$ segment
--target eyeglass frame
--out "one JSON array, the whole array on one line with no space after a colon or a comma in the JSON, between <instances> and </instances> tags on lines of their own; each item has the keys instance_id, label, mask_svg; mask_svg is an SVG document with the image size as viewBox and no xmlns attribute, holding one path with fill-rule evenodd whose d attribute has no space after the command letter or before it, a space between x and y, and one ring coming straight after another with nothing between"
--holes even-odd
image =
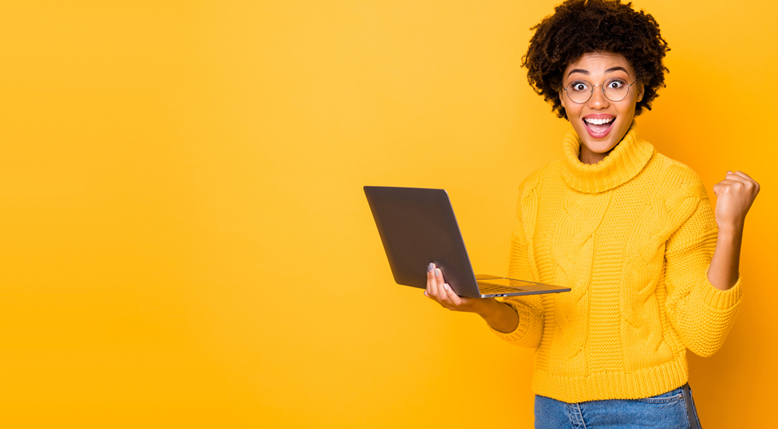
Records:
<instances>
[{"instance_id":1,"label":"eyeglass frame","mask_svg":"<svg viewBox=\"0 0 778 429\"><path fill-rule=\"evenodd\" d=\"M605 84L614 79L622 79L618 77L613 77L606 80L603 84L597 85L593 84L587 80L583 79L577 79L573 81L573 83L581 81L591 84L590 96L584 101L580 102L573 100L569 93L567 89L571 86L569 83L567 87L563 87L563 89L567 95L568 99L572 102L578 104L583 104L588 102L592 98L594 91L594 87L600 86L604 97L608 100L614 102L618 102L624 100L628 96L630 88L640 79L636 78L632 83L627 84L628 88L626 93L624 97L618 100L614 100L608 97L605 91Z\"/></svg>"}]
</instances>

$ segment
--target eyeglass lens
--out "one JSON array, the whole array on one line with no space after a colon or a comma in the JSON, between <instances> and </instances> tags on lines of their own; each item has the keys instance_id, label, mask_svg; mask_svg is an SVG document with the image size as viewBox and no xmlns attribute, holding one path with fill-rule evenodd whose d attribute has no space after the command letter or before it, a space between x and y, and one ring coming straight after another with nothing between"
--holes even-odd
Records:
<instances>
[{"instance_id":1,"label":"eyeglass lens","mask_svg":"<svg viewBox=\"0 0 778 429\"><path fill-rule=\"evenodd\" d=\"M627 95L631 85L626 80L619 78L611 78L601 85L605 96L612 101L622 101ZM595 86L589 82L584 80L577 80L569 83L566 89L568 96L573 102L580 103L586 103L591 97Z\"/></svg>"}]
</instances>

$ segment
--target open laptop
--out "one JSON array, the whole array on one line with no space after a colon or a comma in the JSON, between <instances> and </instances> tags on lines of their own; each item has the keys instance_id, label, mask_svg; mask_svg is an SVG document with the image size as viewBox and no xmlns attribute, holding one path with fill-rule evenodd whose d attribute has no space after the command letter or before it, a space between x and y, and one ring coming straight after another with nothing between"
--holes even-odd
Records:
<instances>
[{"instance_id":1,"label":"open laptop","mask_svg":"<svg viewBox=\"0 0 778 429\"><path fill-rule=\"evenodd\" d=\"M470 262L448 195L445 190L436 189L364 186L364 190L380 235L396 283L426 289L426 269L430 261L441 269L446 281L459 296L482 298L565 292L572 289L563 287L491 275L475 275Z\"/></svg>"}]
</instances>

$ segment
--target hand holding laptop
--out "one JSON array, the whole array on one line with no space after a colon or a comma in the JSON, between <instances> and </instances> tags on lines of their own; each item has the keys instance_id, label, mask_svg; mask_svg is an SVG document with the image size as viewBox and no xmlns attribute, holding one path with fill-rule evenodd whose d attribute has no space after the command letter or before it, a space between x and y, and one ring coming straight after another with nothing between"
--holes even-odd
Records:
<instances>
[{"instance_id":1,"label":"hand holding laptop","mask_svg":"<svg viewBox=\"0 0 778 429\"><path fill-rule=\"evenodd\" d=\"M439 303L443 307L453 311L473 312L477 313L484 308L483 301L494 298L471 298L458 296L453 290L445 281L441 269L436 267L434 263L430 263L427 270L427 285L424 294Z\"/></svg>"},{"instance_id":2,"label":"hand holding laptop","mask_svg":"<svg viewBox=\"0 0 778 429\"><path fill-rule=\"evenodd\" d=\"M470 312L478 314L491 326L501 332L512 332L518 325L519 320L518 315L512 307L493 298L471 298L458 296L445 281L442 271L430 262L427 271L427 284L424 295L437 302L446 309L453 311Z\"/></svg>"}]
</instances>

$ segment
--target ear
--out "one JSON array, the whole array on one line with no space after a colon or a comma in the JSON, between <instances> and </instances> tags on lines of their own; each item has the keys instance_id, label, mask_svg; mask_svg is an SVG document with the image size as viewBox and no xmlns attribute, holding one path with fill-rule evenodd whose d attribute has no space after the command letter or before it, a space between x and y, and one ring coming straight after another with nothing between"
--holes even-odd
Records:
<instances>
[{"instance_id":1,"label":"ear","mask_svg":"<svg viewBox=\"0 0 778 429\"><path fill-rule=\"evenodd\" d=\"M643 83L641 81L637 86L638 91L637 94L636 103L642 101L643 98L645 93L645 88Z\"/></svg>"},{"instance_id":2,"label":"ear","mask_svg":"<svg viewBox=\"0 0 778 429\"><path fill-rule=\"evenodd\" d=\"M562 106L563 107L566 109L567 109L566 103L567 101L567 97L566 97L563 89L560 89L558 92L559 99Z\"/></svg>"}]
</instances>

